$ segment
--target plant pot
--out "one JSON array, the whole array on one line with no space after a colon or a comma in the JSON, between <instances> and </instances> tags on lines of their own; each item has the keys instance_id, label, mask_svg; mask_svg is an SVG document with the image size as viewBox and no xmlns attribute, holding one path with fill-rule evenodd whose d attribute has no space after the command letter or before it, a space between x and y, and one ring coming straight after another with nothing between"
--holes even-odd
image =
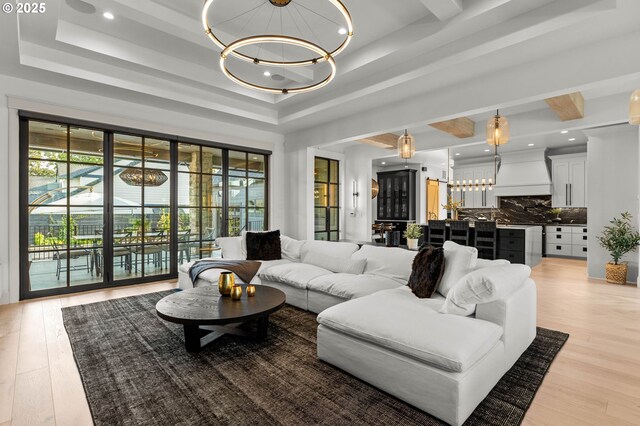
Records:
<instances>
[{"instance_id":1,"label":"plant pot","mask_svg":"<svg viewBox=\"0 0 640 426\"><path fill-rule=\"evenodd\" d=\"M614 264L613 262L608 262L605 268L605 277L607 282L616 284L620 284L624 285L627 281L628 265L625 263Z\"/></svg>"},{"instance_id":2,"label":"plant pot","mask_svg":"<svg viewBox=\"0 0 640 426\"><path fill-rule=\"evenodd\" d=\"M386 246L389 247L398 247L400 244L400 231L387 231L385 232L385 236Z\"/></svg>"},{"instance_id":3,"label":"plant pot","mask_svg":"<svg viewBox=\"0 0 640 426\"><path fill-rule=\"evenodd\" d=\"M417 250L418 248L418 243L419 239L411 239L407 238L407 246L409 250Z\"/></svg>"}]
</instances>

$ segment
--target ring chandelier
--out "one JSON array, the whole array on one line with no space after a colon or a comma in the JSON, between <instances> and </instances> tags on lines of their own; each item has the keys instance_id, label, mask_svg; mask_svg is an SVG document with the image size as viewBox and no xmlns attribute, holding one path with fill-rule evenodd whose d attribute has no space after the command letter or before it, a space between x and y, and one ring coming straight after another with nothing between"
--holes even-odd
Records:
<instances>
[{"instance_id":1,"label":"ring chandelier","mask_svg":"<svg viewBox=\"0 0 640 426\"><path fill-rule=\"evenodd\" d=\"M205 0L202 12L202 24L208 37L222 50L220 57L220 68L227 77L236 83L247 88L274 94L285 94L303 93L319 89L327 85L336 77L336 65L334 57L346 49L353 36L353 23L350 13L340 0L328 0L340 13L345 20L346 28L340 33L344 32L345 38L337 48L331 51L304 39L287 35L273 35L269 34L245 37L225 45L215 33L216 29L209 24L208 13L215 0ZM305 86L286 88L278 88L252 83L239 77L228 69L225 61L231 56L257 65L283 67L281 68L308 66L324 62L328 63L331 69L329 75L318 83ZM296 46L310 51L313 55L308 59L288 61L283 57L281 61L276 61L254 56L250 56L237 51L243 47L264 43L269 44L276 44ZM297 0L264 0L276 7L285 7ZM322 16L312 10L304 7L317 15ZM312 28L307 24L308 28L313 32ZM256 7L246 13L258 8Z\"/></svg>"},{"instance_id":2,"label":"ring chandelier","mask_svg":"<svg viewBox=\"0 0 640 426\"><path fill-rule=\"evenodd\" d=\"M308 41L287 36L254 36L238 40L231 43L222 51L220 61L220 66L224 74L233 81L240 85L251 89L255 89L276 94L284 94L303 93L318 89L325 86L331 82L335 76L336 72L336 64L331 54L320 47ZM318 83L311 85L294 88L286 88L282 89L272 88L251 83L238 77L228 70L225 63L228 56L236 52L238 48L261 43L285 43L294 45L305 48L317 54L323 55L323 58L331 65L331 71L330 75Z\"/></svg>"}]
</instances>

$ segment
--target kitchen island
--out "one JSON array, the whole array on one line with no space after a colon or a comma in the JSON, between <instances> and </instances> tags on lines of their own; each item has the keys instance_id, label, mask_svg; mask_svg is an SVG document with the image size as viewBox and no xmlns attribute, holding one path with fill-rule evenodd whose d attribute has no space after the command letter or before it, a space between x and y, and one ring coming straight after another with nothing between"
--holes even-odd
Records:
<instances>
[{"instance_id":1,"label":"kitchen island","mask_svg":"<svg viewBox=\"0 0 640 426\"><path fill-rule=\"evenodd\" d=\"M496 259L506 259L513 263L524 264L532 267L539 264L542 259L543 237L543 226L537 225L497 225L497 232L496 240L497 248ZM475 235L474 222L470 222L470 245L473 246L475 242ZM426 239L428 224L423 224L423 233Z\"/></svg>"}]
</instances>

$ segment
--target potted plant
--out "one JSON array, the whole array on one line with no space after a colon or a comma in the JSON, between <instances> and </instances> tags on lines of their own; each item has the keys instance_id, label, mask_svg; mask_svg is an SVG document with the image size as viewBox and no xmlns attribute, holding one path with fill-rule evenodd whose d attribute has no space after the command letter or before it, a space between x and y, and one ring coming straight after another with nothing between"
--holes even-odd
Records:
<instances>
[{"instance_id":1,"label":"potted plant","mask_svg":"<svg viewBox=\"0 0 640 426\"><path fill-rule=\"evenodd\" d=\"M421 226L415 223L407 224L407 228L404 232L404 236L407 240L407 245L408 249L413 250L417 250L418 246L418 242L419 238L423 235Z\"/></svg>"},{"instance_id":2,"label":"potted plant","mask_svg":"<svg viewBox=\"0 0 640 426\"><path fill-rule=\"evenodd\" d=\"M606 272L605 277L607 282L618 284L626 284L627 278L628 266L626 262L620 262L620 259L626 254L637 249L637 247L640 243L640 234L633 227L631 223L632 215L628 212L623 212L620 218L615 218L611 221L611 225L605 227L601 235L597 237L600 245L608 251L614 261L606 264Z\"/></svg>"},{"instance_id":3,"label":"potted plant","mask_svg":"<svg viewBox=\"0 0 640 426\"><path fill-rule=\"evenodd\" d=\"M551 221L555 223L561 223L562 221L560 214L562 213L562 209L560 208L554 208L550 210L551 213L556 215L557 216L553 219Z\"/></svg>"},{"instance_id":4,"label":"potted plant","mask_svg":"<svg viewBox=\"0 0 640 426\"><path fill-rule=\"evenodd\" d=\"M450 214L452 220L458 220L458 212L461 206L462 202L460 201L454 201L452 197L453 196L448 196L447 203L447 204L441 206L452 214Z\"/></svg>"}]
</instances>

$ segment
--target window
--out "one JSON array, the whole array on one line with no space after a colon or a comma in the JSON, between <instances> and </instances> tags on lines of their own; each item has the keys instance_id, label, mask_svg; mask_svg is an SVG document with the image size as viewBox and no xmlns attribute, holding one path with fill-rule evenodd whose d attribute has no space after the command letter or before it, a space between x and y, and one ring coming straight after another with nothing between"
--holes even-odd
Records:
<instances>
[{"instance_id":1,"label":"window","mask_svg":"<svg viewBox=\"0 0 640 426\"><path fill-rule=\"evenodd\" d=\"M26 219L27 231L23 238L26 249L26 262L22 262L27 268L25 279L32 291L71 287L102 282L98 263L103 246L102 236L104 200L104 154L103 132L99 130L35 121L25 123L25 129L28 133L26 162L23 166L27 190L25 203L26 209L20 217Z\"/></svg>"},{"instance_id":2,"label":"window","mask_svg":"<svg viewBox=\"0 0 640 426\"><path fill-rule=\"evenodd\" d=\"M221 236L236 236L245 230L264 231L268 225L268 171L269 153L244 151L224 146L167 135L153 134L92 123L77 125L71 120L21 112L20 130L21 162L21 220L20 225L21 275L21 299L176 277L179 263L216 255L215 239Z\"/></svg>"},{"instance_id":3,"label":"window","mask_svg":"<svg viewBox=\"0 0 640 426\"><path fill-rule=\"evenodd\" d=\"M260 231L265 229L265 211L266 189L265 160L264 155L233 151L229 151L229 160L228 197L229 201L228 236L238 236L243 230L252 231Z\"/></svg>"},{"instance_id":4,"label":"window","mask_svg":"<svg viewBox=\"0 0 640 426\"><path fill-rule=\"evenodd\" d=\"M336 241L340 239L340 226L339 213L340 209L339 200L340 181L339 180L339 161L318 157L316 157L314 171L314 206L315 240L323 240Z\"/></svg>"}]
</instances>

